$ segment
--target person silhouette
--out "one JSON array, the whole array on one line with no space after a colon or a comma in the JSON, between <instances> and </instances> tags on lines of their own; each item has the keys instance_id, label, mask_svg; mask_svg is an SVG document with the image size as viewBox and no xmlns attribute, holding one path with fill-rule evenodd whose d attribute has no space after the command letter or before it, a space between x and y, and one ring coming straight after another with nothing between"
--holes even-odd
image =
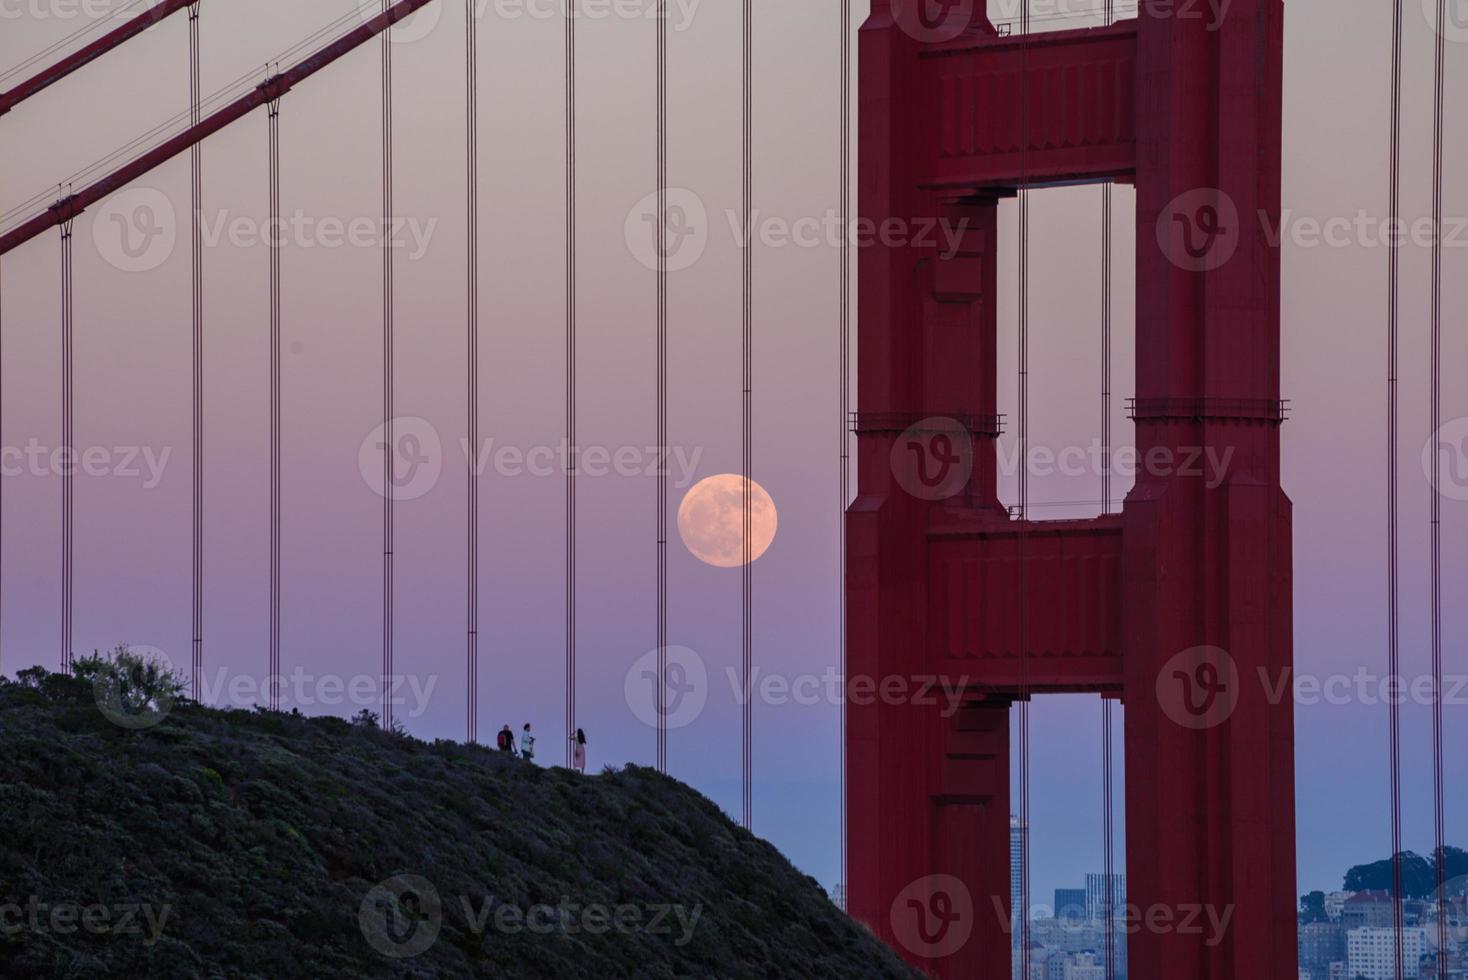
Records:
<instances>
[{"instance_id":1,"label":"person silhouette","mask_svg":"<svg viewBox=\"0 0 1468 980\"><path fill-rule=\"evenodd\" d=\"M572 761L572 766L575 771L584 774L586 766L586 748L587 740L583 729L579 728L571 738L573 744Z\"/></svg>"},{"instance_id":2,"label":"person silhouette","mask_svg":"<svg viewBox=\"0 0 1468 980\"><path fill-rule=\"evenodd\" d=\"M533 761L534 755L534 745L535 739L532 733L530 723L526 723L523 727L523 732L520 739L520 752L523 759L527 761Z\"/></svg>"},{"instance_id":3,"label":"person silhouette","mask_svg":"<svg viewBox=\"0 0 1468 980\"><path fill-rule=\"evenodd\" d=\"M497 747L500 752L514 753L515 749L515 740L509 725L507 723L498 734L497 739Z\"/></svg>"}]
</instances>

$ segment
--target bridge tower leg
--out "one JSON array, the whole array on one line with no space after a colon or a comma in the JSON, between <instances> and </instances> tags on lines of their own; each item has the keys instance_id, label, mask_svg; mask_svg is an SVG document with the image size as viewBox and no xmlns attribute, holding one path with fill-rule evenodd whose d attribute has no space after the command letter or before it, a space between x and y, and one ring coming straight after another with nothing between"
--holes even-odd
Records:
<instances>
[{"instance_id":1,"label":"bridge tower leg","mask_svg":"<svg viewBox=\"0 0 1468 980\"><path fill-rule=\"evenodd\" d=\"M916 88L917 41L880 8L861 31L860 216L872 239L860 248L858 495L848 514L849 584L848 652L850 839L849 909L893 946L934 976L1009 980L1009 701L968 695L958 710L941 709L952 692L923 691L935 673L928 656L928 527L954 508L1000 513L996 492L995 306L997 209L995 199L952 201L918 187ZM928 432L920 423L931 415L958 423L952 431ZM964 445L958 470L945 453L958 441ZM884 681L902 684L900 693L879 690Z\"/></svg>"},{"instance_id":2,"label":"bridge tower leg","mask_svg":"<svg viewBox=\"0 0 1468 980\"><path fill-rule=\"evenodd\" d=\"M1297 976L1292 686L1291 511L1280 480L1280 255L1268 237L1280 217L1282 0L1237 0L1220 21L1142 15L1138 30L1137 125L1137 397L1135 413L1138 456L1186 460L1202 452L1208 479L1145 468L1125 507L1124 599L1128 887L1133 905L1232 917L1221 935L1142 929L1129 939L1132 977L1286 980Z\"/></svg>"}]
</instances>

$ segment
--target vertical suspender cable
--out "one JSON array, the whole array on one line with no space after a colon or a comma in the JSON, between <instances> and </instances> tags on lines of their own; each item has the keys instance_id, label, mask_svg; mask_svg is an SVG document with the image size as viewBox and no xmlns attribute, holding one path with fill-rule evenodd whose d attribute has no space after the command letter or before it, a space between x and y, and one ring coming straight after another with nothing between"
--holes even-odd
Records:
<instances>
[{"instance_id":1,"label":"vertical suspender cable","mask_svg":"<svg viewBox=\"0 0 1468 980\"><path fill-rule=\"evenodd\" d=\"M75 452L74 443L74 350L73 219L67 219L61 226L62 263L62 446L68 460L62 471L62 622L61 637L63 670L69 672L73 664L74 512Z\"/></svg>"},{"instance_id":2,"label":"vertical suspender cable","mask_svg":"<svg viewBox=\"0 0 1468 980\"><path fill-rule=\"evenodd\" d=\"M576 724L576 482L578 464L576 390L577 279L576 124L576 19L579 14L574 0L567 2L564 32L566 176L565 398L567 444L565 574L565 669L566 675L565 714L567 735L574 735ZM567 766L572 764L573 746L569 737L566 742Z\"/></svg>"},{"instance_id":3,"label":"vertical suspender cable","mask_svg":"<svg viewBox=\"0 0 1468 980\"><path fill-rule=\"evenodd\" d=\"M742 654L743 736L742 767L743 827L752 829L753 717L753 700L750 696L753 667L753 547L752 542L753 470L753 257L751 236L753 179L753 23L752 0L745 0L743 8L743 169L743 297L742 326L743 396L742 449L743 475Z\"/></svg>"},{"instance_id":4,"label":"vertical suspender cable","mask_svg":"<svg viewBox=\"0 0 1468 980\"><path fill-rule=\"evenodd\" d=\"M656 409L657 444L660 455L656 493L656 637L658 682L656 686L657 729L656 764L659 772L667 773L668 764L665 707L668 633L668 521L669 489L666 463L669 441L668 418L668 278L667 234L668 178L668 46L666 0L659 0L657 9L656 66L656 126L657 238Z\"/></svg>"},{"instance_id":5,"label":"vertical suspender cable","mask_svg":"<svg viewBox=\"0 0 1468 980\"><path fill-rule=\"evenodd\" d=\"M192 374L192 435L193 445L192 498L192 531L191 694L195 701L200 700L202 691L203 653L202 645L203 597L203 294L202 185L202 146L196 143L191 150L191 206ZM190 66L190 125L197 126L201 119L200 6L196 1L188 10Z\"/></svg>"},{"instance_id":6,"label":"vertical suspender cable","mask_svg":"<svg viewBox=\"0 0 1468 980\"><path fill-rule=\"evenodd\" d=\"M467 742L477 744L479 576L479 286L478 171L478 109L477 0L466 0L466 134L467 280L466 349L467 433L469 452L467 499L467 623L466 628Z\"/></svg>"},{"instance_id":7,"label":"vertical suspender cable","mask_svg":"<svg viewBox=\"0 0 1468 980\"><path fill-rule=\"evenodd\" d=\"M847 540L846 513L850 496L849 446L850 442L850 345L851 311L850 305L851 237L851 0L841 0L840 9L839 178L841 242L839 248L838 353L839 389L838 430L838 542L838 647L839 669L844 691L847 669L847 605L846 586ZM841 886L840 903L844 910L847 906L845 892L848 882L848 825L846 760L847 716L846 698L843 693L840 705L840 838L839 869Z\"/></svg>"},{"instance_id":8,"label":"vertical suspender cable","mask_svg":"<svg viewBox=\"0 0 1468 980\"><path fill-rule=\"evenodd\" d=\"M1388 363L1388 561L1389 677L1400 677L1399 490L1399 388L1398 384L1399 334L1400 243L1394 236L1389 251ZM1390 782L1395 958L1397 980L1405 977L1402 839L1401 712L1397 698L1389 701ZM1394 0L1391 94L1389 219L1391 227L1396 227L1400 211L1401 168L1403 0Z\"/></svg>"},{"instance_id":9,"label":"vertical suspender cable","mask_svg":"<svg viewBox=\"0 0 1468 980\"><path fill-rule=\"evenodd\" d=\"M383 511L382 708L381 726L389 730L393 727L394 649L394 519L393 466L396 449L394 416L395 352L394 322L395 300L394 260L391 233L393 218L393 108L392 39L390 28L381 34L382 142L382 260L383 288L382 300L383 326L382 332L384 456ZM382 0L383 12L390 6L391 0Z\"/></svg>"},{"instance_id":10,"label":"vertical suspender cable","mask_svg":"<svg viewBox=\"0 0 1468 980\"><path fill-rule=\"evenodd\" d=\"M1020 183L1018 194L1018 431L1019 456L1018 487L1020 524L1018 529L1020 644L1020 686L1018 712L1020 820L1022 824L1021 850L1021 904L1019 926L1021 950L1022 977L1030 976L1030 934L1028 913L1030 904L1030 711L1027 654L1029 601L1026 541L1029 495L1028 470L1029 382L1029 196L1026 180L1029 127L1028 80L1028 41L1030 29L1030 0L1021 0L1021 114Z\"/></svg>"},{"instance_id":11,"label":"vertical suspender cable","mask_svg":"<svg viewBox=\"0 0 1468 980\"><path fill-rule=\"evenodd\" d=\"M1446 23L1446 0L1438 0L1434 73L1433 172L1432 202L1434 227L1432 250L1430 372L1431 381L1430 430L1433 434L1431 494L1431 653L1434 686L1433 711L1434 812L1436 889L1438 908L1438 944L1437 969L1440 980L1448 978L1448 907L1446 863L1443 685L1442 600L1441 455L1436 441L1442 424L1441 328L1442 324L1442 249L1441 234L1444 216L1444 92Z\"/></svg>"},{"instance_id":12,"label":"vertical suspender cable","mask_svg":"<svg viewBox=\"0 0 1468 980\"><path fill-rule=\"evenodd\" d=\"M1112 409L1112 357L1113 323L1112 315L1113 271L1113 183L1109 181L1103 184L1102 249L1102 352L1103 374L1102 411L1102 451L1103 514L1110 514L1113 508L1111 459ZM1113 706L1110 699L1102 699L1103 776L1103 883L1105 898L1103 902L1105 980L1115 979L1115 936L1112 906L1114 867L1114 775L1112 737L1113 727ZM1104 24L1109 27L1115 22L1114 0L1104 0Z\"/></svg>"},{"instance_id":13,"label":"vertical suspender cable","mask_svg":"<svg viewBox=\"0 0 1468 980\"><path fill-rule=\"evenodd\" d=\"M270 314L269 346L270 454L270 605L268 682L270 710L280 711L282 539L281 479L282 455L281 400L281 345L282 323L281 288L281 259L282 237L280 210L281 189L279 120L280 104L277 98L268 105L269 155L269 274Z\"/></svg>"}]
</instances>

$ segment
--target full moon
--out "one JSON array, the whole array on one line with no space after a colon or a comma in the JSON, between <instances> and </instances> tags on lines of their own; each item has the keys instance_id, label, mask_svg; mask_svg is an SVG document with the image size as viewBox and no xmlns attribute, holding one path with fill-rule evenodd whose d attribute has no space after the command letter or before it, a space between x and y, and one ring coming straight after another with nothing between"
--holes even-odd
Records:
<instances>
[{"instance_id":1,"label":"full moon","mask_svg":"<svg viewBox=\"0 0 1468 980\"><path fill-rule=\"evenodd\" d=\"M738 474L720 474L702 480L689 490L678 508L678 528L685 545L694 556L712 566L727 568L741 567L744 563L743 490L746 480ZM775 538L778 523L777 510L771 497L757 482L748 481L751 487L751 560L756 560L764 554Z\"/></svg>"}]
</instances>

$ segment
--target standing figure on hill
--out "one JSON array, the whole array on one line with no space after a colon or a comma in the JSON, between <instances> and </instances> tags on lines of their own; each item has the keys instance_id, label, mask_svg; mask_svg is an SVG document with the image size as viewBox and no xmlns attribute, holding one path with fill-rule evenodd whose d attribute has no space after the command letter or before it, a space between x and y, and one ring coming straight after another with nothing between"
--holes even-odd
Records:
<instances>
[{"instance_id":1,"label":"standing figure on hill","mask_svg":"<svg viewBox=\"0 0 1468 980\"><path fill-rule=\"evenodd\" d=\"M586 737L583 729L578 728L571 740L573 744L572 763L573 769L579 773L584 774L586 766Z\"/></svg>"},{"instance_id":2,"label":"standing figure on hill","mask_svg":"<svg viewBox=\"0 0 1468 980\"><path fill-rule=\"evenodd\" d=\"M497 739L497 747L500 752L514 753L515 749L515 740L509 725L507 723L498 734Z\"/></svg>"},{"instance_id":3,"label":"standing figure on hill","mask_svg":"<svg viewBox=\"0 0 1468 980\"><path fill-rule=\"evenodd\" d=\"M520 750L523 759L527 761L533 761L534 755L534 745L535 739L531 731L531 727L530 723L526 723L523 727L523 732L520 741Z\"/></svg>"}]
</instances>

